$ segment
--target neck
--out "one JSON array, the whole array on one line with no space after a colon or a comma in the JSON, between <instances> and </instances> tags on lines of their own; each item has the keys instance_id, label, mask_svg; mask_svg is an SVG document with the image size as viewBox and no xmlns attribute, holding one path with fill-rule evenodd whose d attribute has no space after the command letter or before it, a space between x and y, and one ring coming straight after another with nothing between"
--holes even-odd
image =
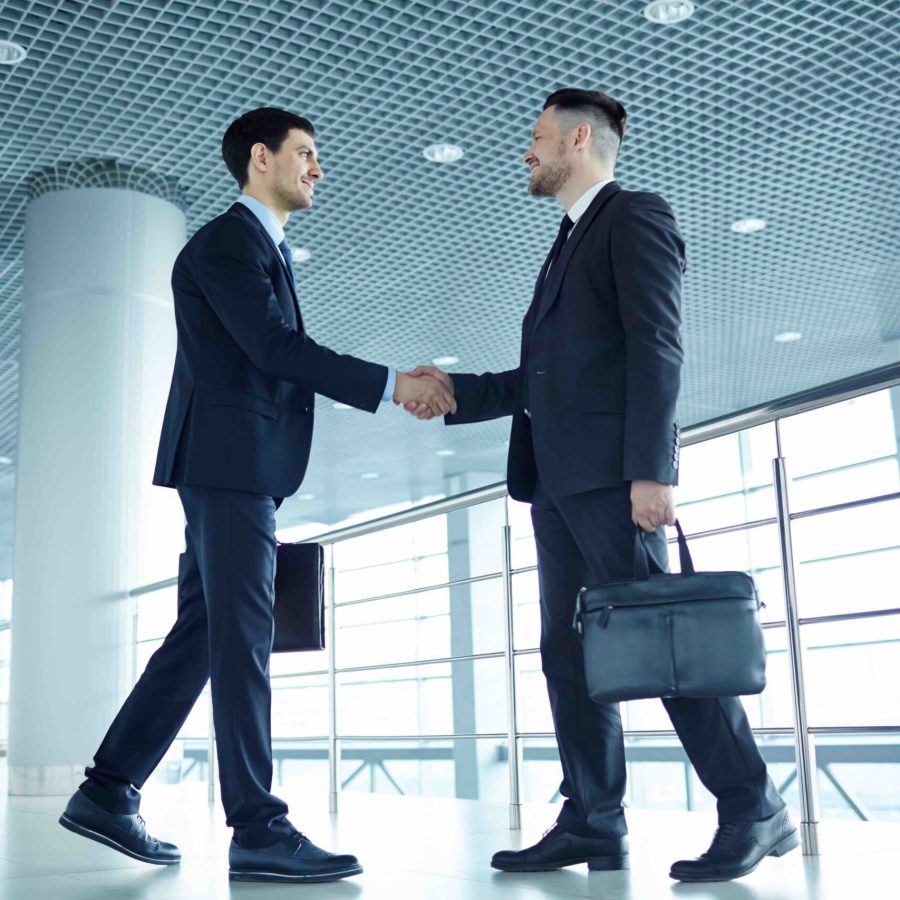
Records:
<instances>
[{"instance_id":1,"label":"neck","mask_svg":"<svg viewBox=\"0 0 900 900\"><path fill-rule=\"evenodd\" d=\"M612 170L604 167L593 167L570 178L555 196L567 212L584 193L591 187L601 181L614 179Z\"/></svg>"},{"instance_id":2,"label":"neck","mask_svg":"<svg viewBox=\"0 0 900 900\"><path fill-rule=\"evenodd\" d=\"M244 195L252 197L267 207L278 219L283 226L287 223L290 214L289 211L282 209L273 198L257 188L247 186L243 191Z\"/></svg>"}]
</instances>

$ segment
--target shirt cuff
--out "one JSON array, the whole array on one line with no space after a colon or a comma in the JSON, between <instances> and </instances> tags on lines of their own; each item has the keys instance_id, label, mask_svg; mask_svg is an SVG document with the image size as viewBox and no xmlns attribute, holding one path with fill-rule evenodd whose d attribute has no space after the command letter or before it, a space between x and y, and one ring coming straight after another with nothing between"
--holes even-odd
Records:
<instances>
[{"instance_id":1,"label":"shirt cuff","mask_svg":"<svg viewBox=\"0 0 900 900\"><path fill-rule=\"evenodd\" d=\"M392 401L395 389L397 374L397 370L389 367L386 384L382 398L382 402L387 402Z\"/></svg>"}]
</instances>

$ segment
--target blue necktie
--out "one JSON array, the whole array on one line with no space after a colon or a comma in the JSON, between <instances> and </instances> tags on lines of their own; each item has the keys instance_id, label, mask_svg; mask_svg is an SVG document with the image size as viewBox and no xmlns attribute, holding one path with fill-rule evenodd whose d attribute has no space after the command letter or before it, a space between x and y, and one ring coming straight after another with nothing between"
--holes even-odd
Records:
<instances>
[{"instance_id":1,"label":"blue necktie","mask_svg":"<svg viewBox=\"0 0 900 900\"><path fill-rule=\"evenodd\" d=\"M295 281L293 267L292 268L291 252L290 248L286 240L283 240L278 246L285 261L292 283Z\"/></svg>"}]
</instances>

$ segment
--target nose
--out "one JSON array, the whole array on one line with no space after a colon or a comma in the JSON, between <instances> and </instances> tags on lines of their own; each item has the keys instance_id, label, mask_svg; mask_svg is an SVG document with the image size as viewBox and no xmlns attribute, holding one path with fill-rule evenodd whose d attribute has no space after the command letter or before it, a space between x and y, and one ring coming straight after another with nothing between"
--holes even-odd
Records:
<instances>
[{"instance_id":1,"label":"nose","mask_svg":"<svg viewBox=\"0 0 900 900\"><path fill-rule=\"evenodd\" d=\"M324 176L323 170L317 161L313 161L307 173L309 177L318 180L322 180Z\"/></svg>"},{"instance_id":2,"label":"nose","mask_svg":"<svg viewBox=\"0 0 900 900\"><path fill-rule=\"evenodd\" d=\"M533 160L535 160L532 148L529 149L524 155L522 160L525 164L530 166Z\"/></svg>"}]
</instances>

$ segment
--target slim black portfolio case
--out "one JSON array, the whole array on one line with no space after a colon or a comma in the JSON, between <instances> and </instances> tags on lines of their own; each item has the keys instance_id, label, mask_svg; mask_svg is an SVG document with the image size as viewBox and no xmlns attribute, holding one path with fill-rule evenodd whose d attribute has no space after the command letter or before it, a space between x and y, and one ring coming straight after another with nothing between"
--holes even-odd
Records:
<instances>
[{"instance_id":1,"label":"slim black portfolio case","mask_svg":"<svg viewBox=\"0 0 900 900\"><path fill-rule=\"evenodd\" d=\"M324 548L318 543L285 543L277 545L274 616L275 622L273 652L287 652L325 649L324 592Z\"/></svg>"}]
</instances>

